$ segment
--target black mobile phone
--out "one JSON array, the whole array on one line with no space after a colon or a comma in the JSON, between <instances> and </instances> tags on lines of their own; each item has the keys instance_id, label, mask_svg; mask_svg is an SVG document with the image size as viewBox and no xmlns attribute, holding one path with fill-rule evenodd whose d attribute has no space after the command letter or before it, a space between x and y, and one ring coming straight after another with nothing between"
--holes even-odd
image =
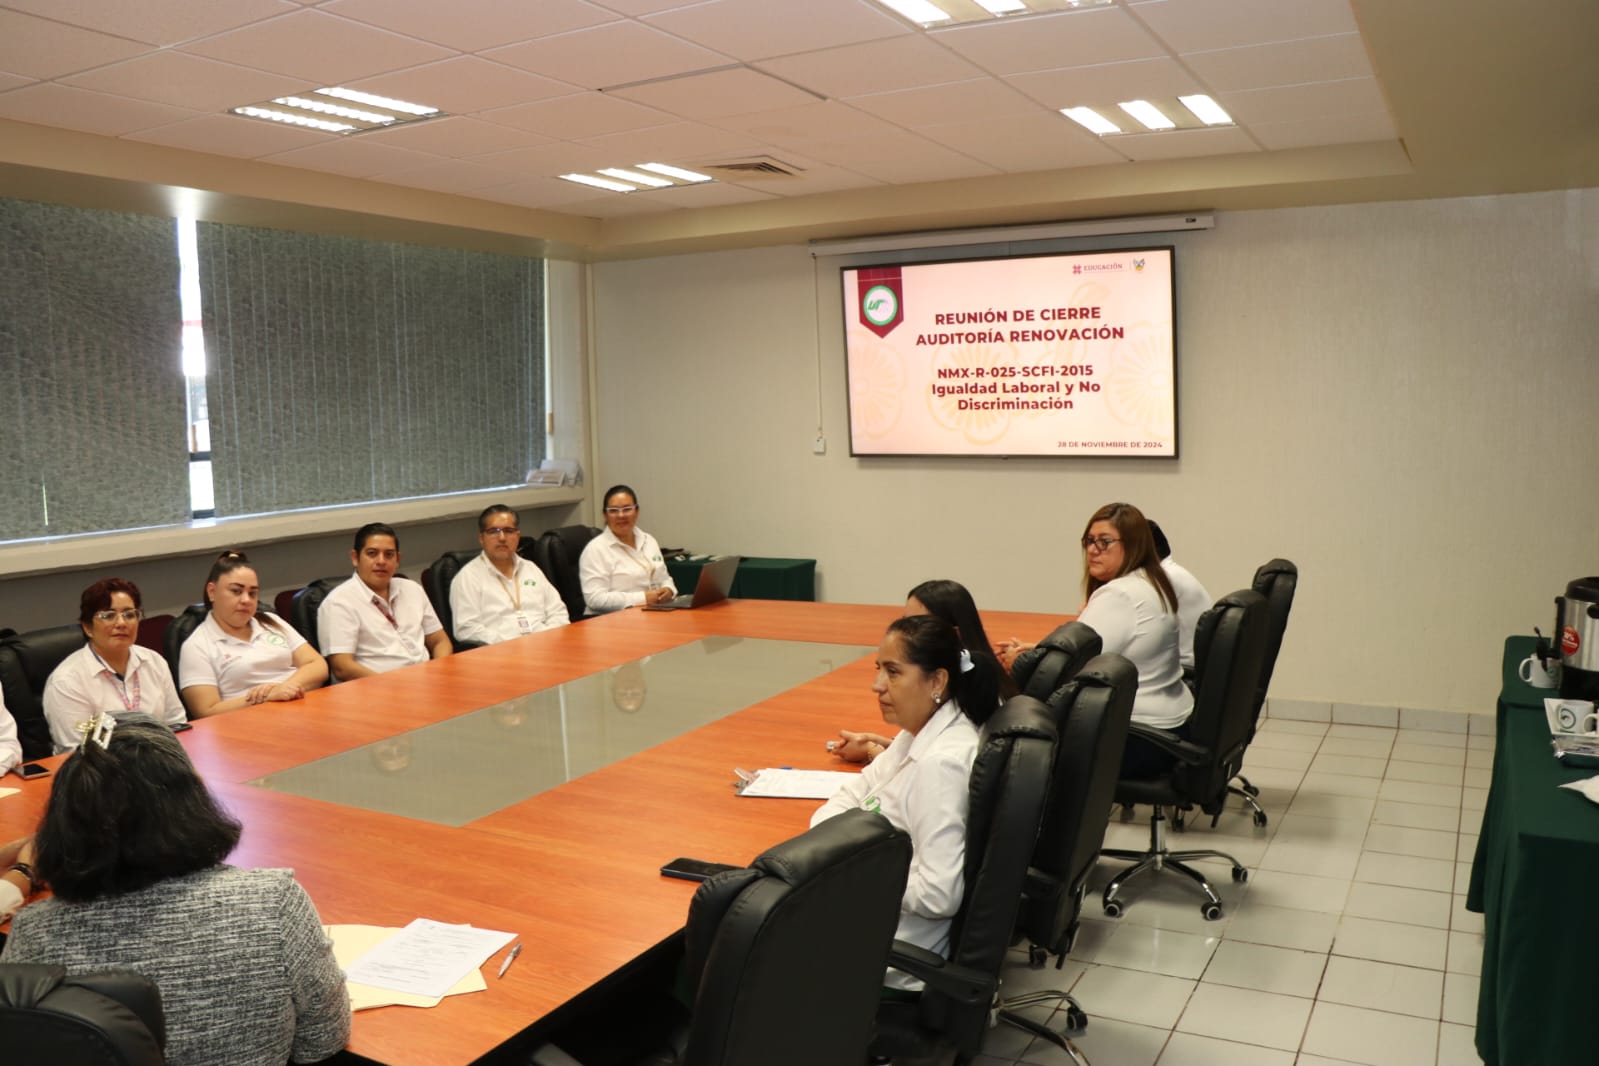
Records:
<instances>
[{"instance_id":1,"label":"black mobile phone","mask_svg":"<svg viewBox=\"0 0 1599 1066\"><path fill-rule=\"evenodd\" d=\"M698 882L703 882L718 873L741 868L733 865L681 857L664 865L660 871L662 876Z\"/></svg>"},{"instance_id":2,"label":"black mobile phone","mask_svg":"<svg viewBox=\"0 0 1599 1066\"><path fill-rule=\"evenodd\" d=\"M30 779L48 776L53 772L50 768L34 763L20 764L16 769L17 774L24 779Z\"/></svg>"},{"instance_id":3,"label":"black mobile phone","mask_svg":"<svg viewBox=\"0 0 1599 1066\"><path fill-rule=\"evenodd\" d=\"M172 732L177 733L183 732L193 728L192 723L186 721L175 724L170 727Z\"/></svg>"}]
</instances>

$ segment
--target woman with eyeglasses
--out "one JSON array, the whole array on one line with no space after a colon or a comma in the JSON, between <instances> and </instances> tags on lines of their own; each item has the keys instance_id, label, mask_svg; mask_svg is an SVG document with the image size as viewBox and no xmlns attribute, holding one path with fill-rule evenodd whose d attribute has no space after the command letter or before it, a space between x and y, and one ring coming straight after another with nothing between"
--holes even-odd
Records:
<instances>
[{"instance_id":1,"label":"woman with eyeglasses","mask_svg":"<svg viewBox=\"0 0 1599 1066\"><path fill-rule=\"evenodd\" d=\"M86 638L85 646L68 656L49 676L43 696L43 706L56 754L77 747L83 738L79 726L107 711L118 713L142 712L170 726L183 722L187 718L167 664L160 655L135 643L142 615L140 590L130 581L116 577L103 579L87 587L81 595L79 622Z\"/></svg>"},{"instance_id":2,"label":"woman with eyeglasses","mask_svg":"<svg viewBox=\"0 0 1599 1066\"><path fill-rule=\"evenodd\" d=\"M281 618L260 608L260 586L258 576L245 553L232 550L222 553L213 564L204 587L204 599L211 611L184 643L179 654L179 684L183 698L196 718L267 702L293 701L327 682L328 665L323 656Z\"/></svg>"},{"instance_id":3,"label":"woman with eyeglasses","mask_svg":"<svg viewBox=\"0 0 1599 1066\"><path fill-rule=\"evenodd\" d=\"M606 529L588 543L580 556L579 570L581 587L589 614L606 613L634 606L664 603L678 595L654 537L637 527L639 510L636 493L627 485L616 485L607 490L603 498Z\"/></svg>"},{"instance_id":4,"label":"woman with eyeglasses","mask_svg":"<svg viewBox=\"0 0 1599 1066\"><path fill-rule=\"evenodd\" d=\"M1110 503L1093 513L1081 539L1084 555L1084 589L1087 600L1077 620L1093 628L1101 638L1103 652L1123 655L1137 667L1139 680L1132 719L1159 729L1180 732L1193 709L1193 697L1182 681L1177 594L1161 564L1150 525L1139 509L1128 503ZM1136 737L1129 737L1122 767L1123 778L1155 777L1171 764L1171 757ZM1008 663L1026 646L1013 638L1001 648L1001 659Z\"/></svg>"}]
</instances>

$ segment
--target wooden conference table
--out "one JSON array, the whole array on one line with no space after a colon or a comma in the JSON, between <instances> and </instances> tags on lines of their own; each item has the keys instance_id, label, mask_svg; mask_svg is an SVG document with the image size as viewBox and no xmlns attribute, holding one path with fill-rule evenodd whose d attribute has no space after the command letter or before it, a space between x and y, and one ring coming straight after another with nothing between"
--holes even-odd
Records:
<instances>
[{"instance_id":1,"label":"wooden conference table","mask_svg":"<svg viewBox=\"0 0 1599 1066\"><path fill-rule=\"evenodd\" d=\"M702 610L662 613L631 610L310 694L302 701L249 708L196 723L182 741L208 783L246 827L232 862L241 866L292 867L327 922L402 926L417 916L516 932L525 949L503 979L490 978L487 992L448 997L436 1009L383 1008L357 1013L350 1048L384 1064L465 1063L479 1058L680 931L694 885L659 877L660 864L681 855L740 864L805 829L815 801L740 799L730 790L734 765L838 768L821 744L840 727L871 728L880 723L871 693L871 654L899 607L732 600ZM362 748L381 758L383 741L429 727L451 729L472 712L649 657L706 655L699 669L714 688L717 648L760 641L798 641L840 646L837 667L702 726L456 826L249 784L270 774L286 779L310 762ZM23 792L0 801L0 841L32 830L47 800L50 779L23 782L11 775L5 782ZM991 635L1037 639L1059 621L1044 615L993 613L984 616ZM648 721L648 696L632 720Z\"/></svg>"}]
</instances>

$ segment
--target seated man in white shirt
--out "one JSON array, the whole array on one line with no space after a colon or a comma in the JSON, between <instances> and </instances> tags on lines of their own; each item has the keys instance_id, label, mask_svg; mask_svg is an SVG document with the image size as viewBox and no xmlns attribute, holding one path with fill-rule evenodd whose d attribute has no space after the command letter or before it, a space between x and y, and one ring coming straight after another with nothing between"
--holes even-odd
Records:
<instances>
[{"instance_id":1,"label":"seated man in white shirt","mask_svg":"<svg viewBox=\"0 0 1599 1066\"><path fill-rule=\"evenodd\" d=\"M518 515L505 505L492 505L481 513L478 520L478 538L482 552L458 571L450 586L450 604L457 639L485 644L502 642L518 636L570 624L567 610L559 595L539 567L518 555L517 549L520 539Z\"/></svg>"},{"instance_id":2,"label":"seated man in white shirt","mask_svg":"<svg viewBox=\"0 0 1599 1066\"><path fill-rule=\"evenodd\" d=\"M1151 520L1148 524L1155 543L1157 554L1177 596L1177 607L1179 642L1179 661L1185 677L1193 673L1194 667L1194 636L1200 616L1213 605L1213 598L1193 574L1171 558L1171 549L1168 541L1158 524Z\"/></svg>"},{"instance_id":3,"label":"seated man in white shirt","mask_svg":"<svg viewBox=\"0 0 1599 1066\"><path fill-rule=\"evenodd\" d=\"M317 629L322 649L335 676L342 682L449 655L453 648L420 584L394 575L400 563L398 537L391 526L372 522L356 532L351 558L356 568L352 577L329 593L319 608Z\"/></svg>"}]
</instances>

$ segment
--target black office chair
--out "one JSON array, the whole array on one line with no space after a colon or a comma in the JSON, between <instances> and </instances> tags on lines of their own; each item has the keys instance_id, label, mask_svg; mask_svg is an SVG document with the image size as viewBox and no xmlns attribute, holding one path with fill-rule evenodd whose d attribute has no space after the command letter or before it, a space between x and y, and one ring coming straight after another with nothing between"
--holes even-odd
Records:
<instances>
[{"instance_id":1,"label":"black office chair","mask_svg":"<svg viewBox=\"0 0 1599 1066\"><path fill-rule=\"evenodd\" d=\"M1086 624L1074 621L1058 627L1031 648L1018 655L1012 666L1012 675L1019 691L1046 703L1063 685L1074 677L1089 660L1100 653L1103 645L1099 634Z\"/></svg>"},{"instance_id":2,"label":"black office chair","mask_svg":"<svg viewBox=\"0 0 1599 1066\"><path fill-rule=\"evenodd\" d=\"M537 540L534 547L534 560L556 589L567 608L569 619L574 623L584 618L588 613L581 586L579 564L582 552L589 542L601 532L598 528L581 525L575 525L545 531Z\"/></svg>"},{"instance_id":3,"label":"black office chair","mask_svg":"<svg viewBox=\"0 0 1599 1066\"><path fill-rule=\"evenodd\" d=\"M16 723L24 757L29 760L47 757L53 753L53 744L44 714L42 698L49 675L64 659L84 645L84 631L77 623L12 635L0 640L0 685L7 707Z\"/></svg>"},{"instance_id":4,"label":"black office chair","mask_svg":"<svg viewBox=\"0 0 1599 1066\"><path fill-rule=\"evenodd\" d=\"M482 552L478 549L445 552L423 573L422 582L425 591L441 623L455 650L460 651L483 646L481 642L458 640L454 628L453 612L450 602L450 587L461 568Z\"/></svg>"},{"instance_id":5,"label":"black office chair","mask_svg":"<svg viewBox=\"0 0 1599 1066\"><path fill-rule=\"evenodd\" d=\"M8 1062L57 1066L159 1066L163 1063L166 1035L159 988L148 978L128 970L66 976L64 967L25 964L0 964L0 1045Z\"/></svg>"},{"instance_id":6,"label":"black office chair","mask_svg":"<svg viewBox=\"0 0 1599 1066\"><path fill-rule=\"evenodd\" d=\"M1138 682L1136 667L1123 656L1112 654L1093 657L1046 704L1056 719L1059 737L1049 797L1026 880L1016 930L1029 941L1029 959L1039 968L1052 954L1061 969L1078 932L1089 876L1095 868L1107 827L1106 814L1112 800ZM1051 1001L1067 1003L1068 1032L1084 1028L1088 1018L1075 998L1063 991L1040 990L1002 1000L998 1018L1053 1042L1077 1060L1081 1056L1065 1035L1019 1013L1021 1008Z\"/></svg>"},{"instance_id":7,"label":"black office chair","mask_svg":"<svg viewBox=\"0 0 1599 1066\"><path fill-rule=\"evenodd\" d=\"M1169 851L1166 842L1166 822L1160 806L1174 806L1179 826L1183 811L1197 807L1211 816L1213 825L1225 806L1229 783L1241 763L1249 738L1254 709L1254 697L1266 640L1266 603L1259 593L1247 589L1224 596L1201 617L1196 628L1195 649L1197 684L1194 709L1187 723L1187 738L1134 722L1129 735L1143 737L1174 757L1175 763L1167 773L1150 779L1120 780L1115 787L1115 802L1125 805L1151 804L1150 848L1144 852L1119 849L1103 849L1104 856L1137 860L1110 880L1103 893L1103 912L1116 918L1124 908L1118 894L1124 882L1149 870L1176 870L1194 881L1204 895L1201 912L1208 921L1221 917L1222 903L1202 872L1186 864L1190 859L1217 858L1230 862L1234 881L1247 880L1247 869L1232 856L1217 850Z\"/></svg>"},{"instance_id":8,"label":"black office chair","mask_svg":"<svg viewBox=\"0 0 1599 1066\"><path fill-rule=\"evenodd\" d=\"M175 683L179 683L180 672L179 667L182 646L207 617L210 609L209 604L198 603L190 605L167 626L163 638L162 652L168 664Z\"/></svg>"},{"instance_id":9,"label":"black office chair","mask_svg":"<svg viewBox=\"0 0 1599 1066\"><path fill-rule=\"evenodd\" d=\"M1269 686L1285 632L1296 591L1298 572L1296 565L1289 560L1274 559L1258 568L1251 587L1265 598L1267 607L1267 635L1250 732L1252 742L1267 698ZM1230 786L1230 792L1241 797L1254 812L1255 825L1267 825L1267 816L1256 801L1260 791L1241 773L1236 776L1239 786Z\"/></svg>"},{"instance_id":10,"label":"black office chair","mask_svg":"<svg viewBox=\"0 0 1599 1066\"><path fill-rule=\"evenodd\" d=\"M1057 733L1050 712L1040 701L1024 695L1011 698L990 719L971 774L963 901L951 925L950 958L896 940L889 965L927 983L917 1002L885 1002L878 1012L878 1038L873 1047L873 1063L954 1055L957 1062L967 1062L978 1052L997 1001L1000 974L1013 934L1052 774Z\"/></svg>"},{"instance_id":11,"label":"black office chair","mask_svg":"<svg viewBox=\"0 0 1599 1066\"><path fill-rule=\"evenodd\" d=\"M290 625L321 654L322 650L318 636L317 619L319 609L323 601L331 590L350 578L349 574L317 579L295 593L290 610Z\"/></svg>"}]
</instances>

